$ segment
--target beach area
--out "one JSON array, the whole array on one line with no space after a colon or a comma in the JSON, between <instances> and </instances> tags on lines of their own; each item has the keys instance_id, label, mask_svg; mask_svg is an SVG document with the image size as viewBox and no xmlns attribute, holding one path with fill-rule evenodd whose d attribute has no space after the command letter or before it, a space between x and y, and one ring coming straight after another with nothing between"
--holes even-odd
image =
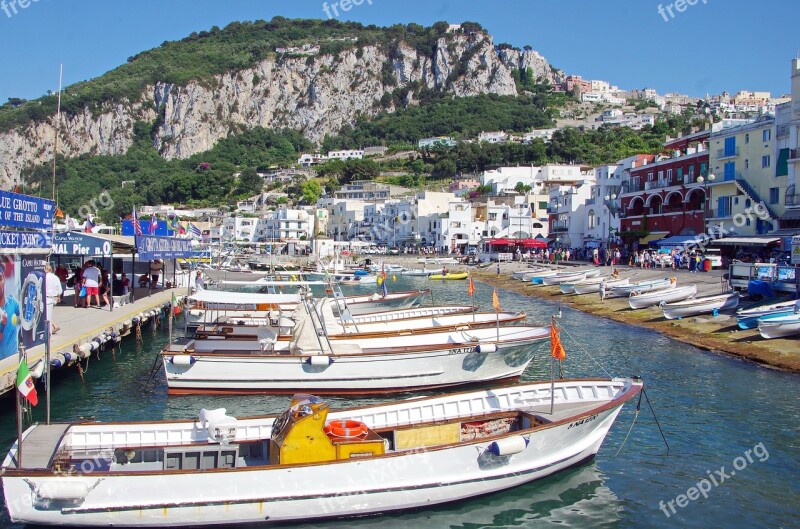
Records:
<instances>
[{"instance_id":1,"label":"beach area","mask_svg":"<svg viewBox=\"0 0 800 529\"><path fill-rule=\"evenodd\" d=\"M667 320L658 306L635 310L629 307L627 298L608 298L601 304L599 294L573 295L562 294L558 286L535 285L511 278L513 272L529 269L529 262L501 262L498 275L497 263L482 267L447 264L448 271L468 271L475 281L481 281L498 288L512 291L530 297L544 299L604 318L658 331L666 336L710 352L734 356L771 368L789 372L800 373L800 342L794 337L766 340L761 337L757 329L743 330L738 327L734 310L721 312L717 317L710 314L689 317L677 320ZM670 268L643 269L626 266L617 266L621 278L629 278L631 283L671 277L675 277L678 286L697 284L697 297L714 295L726 292L725 269L691 273L687 270L674 270ZM383 261L409 267L420 267L414 256L386 256ZM573 269L593 268L592 263L571 261L566 263L559 263L558 268ZM740 300L739 308L746 308L758 303L745 297ZM609 276L612 271L612 267L601 267L601 275Z\"/></svg>"}]
</instances>

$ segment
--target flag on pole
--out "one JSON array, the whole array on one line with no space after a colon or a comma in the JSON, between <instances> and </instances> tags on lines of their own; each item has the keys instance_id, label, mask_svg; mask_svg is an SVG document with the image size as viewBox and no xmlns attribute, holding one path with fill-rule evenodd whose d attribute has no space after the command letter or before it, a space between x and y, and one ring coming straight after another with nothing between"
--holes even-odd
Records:
<instances>
[{"instance_id":1,"label":"flag on pole","mask_svg":"<svg viewBox=\"0 0 800 529\"><path fill-rule=\"evenodd\" d=\"M89 215L86 220L84 226L84 231L87 233L92 233L92 231L95 226L95 224L93 220L91 215Z\"/></svg>"},{"instance_id":2,"label":"flag on pole","mask_svg":"<svg viewBox=\"0 0 800 529\"><path fill-rule=\"evenodd\" d=\"M188 230L191 235L197 237L201 237L202 233L199 227L192 223L189 223L189 230Z\"/></svg>"},{"instance_id":3,"label":"flag on pole","mask_svg":"<svg viewBox=\"0 0 800 529\"><path fill-rule=\"evenodd\" d=\"M56 219L57 218L64 218L64 214L60 207L57 207L57 209L54 215Z\"/></svg>"},{"instance_id":4,"label":"flag on pole","mask_svg":"<svg viewBox=\"0 0 800 529\"><path fill-rule=\"evenodd\" d=\"M156 233L157 227L157 218L155 213L154 211L151 217L149 229L149 234L152 235Z\"/></svg>"},{"instance_id":5,"label":"flag on pole","mask_svg":"<svg viewBox=\"0 0 800 529\"><path fill-rule=\"evenodd\" d=\"M497 313L501 311L501 309L498 295L496 289L494 289L493 294L492 301L492 305Z\"/></svg>"},{"instance_id":6,"label":"flag on pole","mask_svg":"<svg viewBox=\"0 0 800 529\"><path fill-rule=\"evenodd\" d=\"M471 276L468 276L468 296L473 297L475 293L475 287L472 279Z\"/></svg>"},{"instance_id":7,"label":"flag on pole","mask_svg":"<svg viewBox=\"0 0 800 529\"><path fill-rule=\"evenodd\" d=\"M559 361L563 361L566 357L566 352L560 339L560 334L556 328L555 323L551 322L550 336L551 338L551 356Z\"/></svg>"},{"instance_id":8,"label":"flag on pole","mask_svg":"<svg viewBox=\"0 0 800 529\"><path fill-rule=\"evenodd\" d=\"M132 222L135 234L136 235L143 235L142 229L136 212L135 206L134 205L132 212Z\"/></svg>"},{"instance_id":9,"label":"flag on pole","mask_svg":"<svg viewBox=\"0 0 800 529\"><path fill-rule=\"evenodd\" d=\"M33 380L25 360L22 359L19 365L17 376L17 387L21 394L35 407L38 403L38 396L34 385Z\"/></svg>"}]
</instances>

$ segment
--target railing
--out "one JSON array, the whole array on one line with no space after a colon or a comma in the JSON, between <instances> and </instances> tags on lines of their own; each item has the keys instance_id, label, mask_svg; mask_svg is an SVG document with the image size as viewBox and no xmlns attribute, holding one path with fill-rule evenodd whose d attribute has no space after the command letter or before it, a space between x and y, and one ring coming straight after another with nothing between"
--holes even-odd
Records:
<instances>
[{"instance_id":1,"label":"railing","mask_svg":"<svg viewBox=\"0 0 800 529\"><path fill-rule=\"evenodd\" d=\"M624 182L621 186L621 194L640 192L644 190L644 185L640 182Z\"/></svg>"},{"instance_id":2,"label":"railing","mask_svg":"<svg viewBox=\"0 0 800 529\"><path fill-rule=\"evenodd\" d=\"M586 201L586 205L593 205L596 203L596 199L595 198L591 198Z\"/></svg>"},{"instance_id":3,"label":"railing","mask_svg":"<svg viewBox=\"0 0 800 529\"><path fill-rule=\"evenodd\" d=\"M706 216L707 220L714 219L719 219L728 218L732 216L732 212L730 208L726 206L726 208L709 209Z\"/></svg>"},{"instance_id":4,"label":"railing","mask_svg":"<svg viewBox=\"0 0 800 529\"><path fill-rule=\"evenodd\" d=\"M731 150L727 149L717 149L717 159L723 159L727 158L738 157L741 152L738 146Z\"/></svg>"},{"instance_id":5,"label":"railing","mask_svg":"<svg viewBox=\"0 0 800 529\"><path fill-rule=\"evenodd\" d=\"M778 217L773 209L763 200L755 189L745 179L737 178L735 181L738 187L754 202L761 205L762 207L766 209L772 219L777 219Z\"/></svg>"},{"instance_id":6,"label":"railing","mask_svg":"<svg viewBox=\"0 0 800 529\"><path fill-rule=\"evenodd\" d=\"M552 227L551 232L561 232L568 231L569 227L569 223L566 221L557 221L552 224Z\"/></svg>"},{"instance_id":7,"label":"railing","mask_svg":"<svg viewBox=\"0 0 800 529\"><path fill-rule=\"evenodd\" d=\"M790 149L789 151L788 160L786 161L795 161L800 160L800 149Z\"/></svg>"}]
</instances>

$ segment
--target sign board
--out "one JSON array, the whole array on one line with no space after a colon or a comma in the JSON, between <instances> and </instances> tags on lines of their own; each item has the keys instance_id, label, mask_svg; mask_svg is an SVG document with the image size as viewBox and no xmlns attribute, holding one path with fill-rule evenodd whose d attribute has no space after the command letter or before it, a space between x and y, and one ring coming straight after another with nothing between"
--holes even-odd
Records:
<instances>
[{"instance_id":1,"label":"sign board","mask_svg":"<svg viewBox=\"0 0 800 529\"><path fill-rule=\"evenodd\" d=\"M791 264L795 265L800 264L800 236L793 236L791 242Z\"/></svg>"},{"instance_id":2,"label":"sign board","mask_svg":"<svg viewBox=\"0 0 800 529\"><path fill-rule=\"evenodd\" d=\"M38 229L48 230L52 229L53 216L55 208L54 201L6 191L0 191L0 226L6 227Z\"/></svg>"},{"instance_id":3,"label":"sign board","mask_svg":"<svg viewBox=\"0 0 800 529\"><path fill-rule=\"evenodd\" d=\"M44 295L44 273L43 269L46 259L21 256L2 256L1 260L0 281L4 302L0 316L0 360L11 357L15 359L18 352L20 338L28 349L44 343L47 321L47 305Z\"/></svg>"},{"instance_id":4,"label":"sign board","mask_svg":"<svg viewBox=\"0 0 800 529\"><path fill-rule=\"evenodd\" d=\"M136 242L137 252L141 260L169 259L180 258L189 258L193 256L192 243L191 239L183 239L167 237L147 236L136 236Z\"/></svg>"},{"instance_id":5,"label":"sign board","mask_svg":"<svg viewBox=\"0 0 800 529\"><path fill-rule=\"evenodd\" d=\"M89 234L78 232L68 232L66 233L57 233L53 238L53 253L56 255L74 255L93 257L111 257L113 247L112 242L101 238L94 237Z\"/></svg>"},{"instance_id":6,"label":"sign board","mask_svg":"<svg viewBox=\"0 0 800 529\"><path fill-rule=\"evenodd\" d=\"M24 250L31 249L49 249L51 246L51 238L49 233L13 231L0 230L0 248L5 249L13 249L18 250L24 253Z\"/></svg>"}]
</instances>

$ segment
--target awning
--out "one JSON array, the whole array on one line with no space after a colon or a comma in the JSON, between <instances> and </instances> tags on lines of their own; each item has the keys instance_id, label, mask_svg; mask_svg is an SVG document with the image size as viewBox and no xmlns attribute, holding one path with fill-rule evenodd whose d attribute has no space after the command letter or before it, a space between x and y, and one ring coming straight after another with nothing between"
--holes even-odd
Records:
<instances>
[{"instance_id":1,"label":"awning","mask_svg":"<svg viewBox=\"0 0 800 529\"><path fill-rule=\"evenodd\" d=\"M772 236L755 236L753 237L730 237L714 240L710 242L711 245L740 246L765 246L771 244L780 242L781 238Z\"/></svg>"},{"instance_id":2,"label":"awning","mask_svg":"<svg viewBox=\"0 0 800 529\"><path fill-rule=\"evenodd\" d=\"M659 246L671 246L673 247L689 245L695 245L707 238L702 235L680 235L678 236L673 236L658 240L656 244Z\"/></svg>"},{"instance_id":3,"label":"awning","mask_svg":"<svg viewBox=\"0 0 800 529\"><path fill-rule=\"evenodd\" d=\"M56 233L53 238L53 254L58 255L77 255L89 257L107 257L113 254L129 254L134 253L136 247L133 237L96 233L88 233L72 231L63 233Z\"/></svg>"},{"instance_id":4,"label":"awning","mask_svg":"<svg viewBox=\"0 0 800 529\"><path fill-rule=\"evenodd\" d=\"M658 231L660 232L652 232L644 237L640 238L639 243L642 244L649 244L650 242L662 239L664 236L669 235L669 232Z\"/></svg>"},{"instance_id":5,"label":"awning","mask_svg":"<svg viewBox=\"0 0 800 529\"><path fill-rule=\"evenodd\" d=\"M498 239L487 240L487 244L493 246L521 246L527 248L546 248L547 244L545 240L541 239L516 239L500 238Z\"/></svg>"},{"instance_id":6,"label":"awning","mask_svg":"<svg viewBox=\"0 0 800 529\"><path fill-rule=\"evenodd\" d=\"M272 294L250 293L238 293L222 291L215 291L203 290L192 295L189 299L194 301L217 305L251 305L274 304L288 304L301 302L299 294Z\"/></svg>"},{"instance_id":7,"label":"awning","mask_svg":"<svg viewBox=\"0 0 800 529\"><path fill-rule=\"evenodd\" d=\"M514 240L512 240L505 238L501 238L499 239L493 239L486 242L490 245L510 245L514 244Z\"/></svg>"}]
</instances>

